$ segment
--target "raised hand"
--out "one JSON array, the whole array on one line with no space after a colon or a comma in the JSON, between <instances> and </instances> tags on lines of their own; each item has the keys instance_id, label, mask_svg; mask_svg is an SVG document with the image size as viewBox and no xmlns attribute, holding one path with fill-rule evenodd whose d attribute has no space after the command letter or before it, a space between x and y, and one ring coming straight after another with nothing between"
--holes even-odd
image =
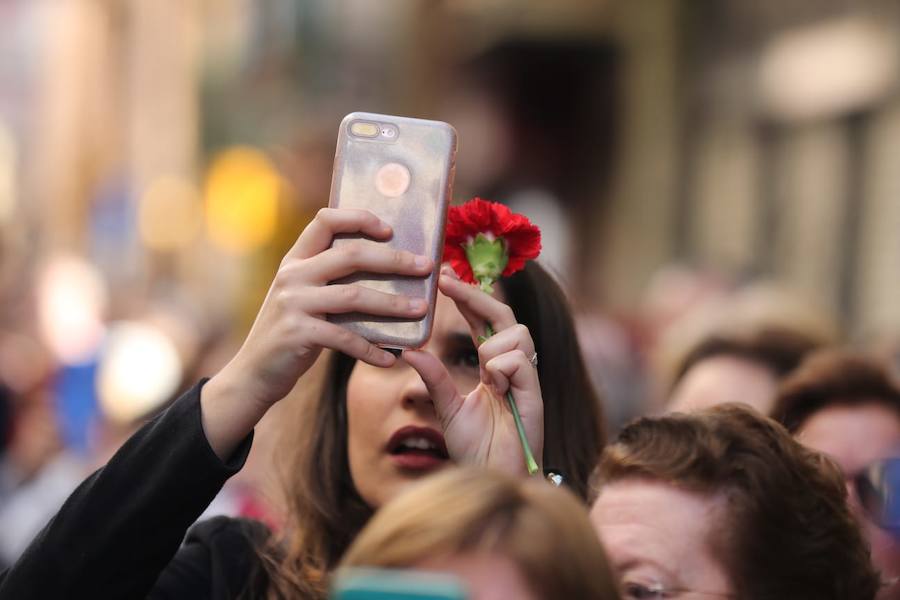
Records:
<instances>
[{"instance_id":1,"label":"raised hand","mask_svg":"<svg viewBox=\"0 0 900 600\"><path fill-rule=\"evenodd\" d=\"M534 343L526 326L517 323L509 306L473 286L457 280L448 269L443 269L439 284L440 290L453 300L470 327L472 338L476 342L485 335L487 322L491 325L496 334L478 346L481 383L465 397L459 392L446 368L436 357L425 351L404 351L403 358L419 373L428 389L443 429L448 450L452 458L458 462L483 465L511 472L526 473L524 458L513 417L505 398L506 392L511 390L515 396L528 440L537 460L541 462L543 446L543 402L537 372L530 360L534 353Z\"/></svg>"},{"instance_id":2,"label":"raised hand","mask_svg":"<svg viewBox=\"0 0 900 600\"><path fill-rule=\"evenodd\" d=\"M354 312L383 316L418 318L425 314L427 307L425 300L384 293L356 284L326 284L358 271L424 277L431 273L433 265L429 258L390 248L359 244L347 244L331 248L335 234L358 233L377 240L390 239L391 228L368 210L321 209L284 258L248 336L235 357L203 388L201 396L204 430L212 447L220 457L226 457L273 404L285 396L315 361L323 348L334 349L375 366L388 367L396 361L395 357L356 334L326 320L326 314Z\"/></svg>"}]
</instances>

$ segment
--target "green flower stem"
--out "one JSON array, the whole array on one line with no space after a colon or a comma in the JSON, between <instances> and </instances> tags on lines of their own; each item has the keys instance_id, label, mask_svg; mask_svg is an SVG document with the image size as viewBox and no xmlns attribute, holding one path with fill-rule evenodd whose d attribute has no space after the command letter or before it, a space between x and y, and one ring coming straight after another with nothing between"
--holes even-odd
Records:
<instances>
[{"instance_id":1,"label":"green flower stem","mask_svg":"<svg viewBox=\"0 0 900 600\"><path fill-rule=\"evenodd\" d=\"M506 398L514 419L519 438L523 451L526 465L529 475L534 475L539 469L534 457L526 436L523 423L513 395L511 391L507 391ZM489 338L493 336L494 332L490 324L486 324L486 337Z\"/></svg>"}]
</instances>

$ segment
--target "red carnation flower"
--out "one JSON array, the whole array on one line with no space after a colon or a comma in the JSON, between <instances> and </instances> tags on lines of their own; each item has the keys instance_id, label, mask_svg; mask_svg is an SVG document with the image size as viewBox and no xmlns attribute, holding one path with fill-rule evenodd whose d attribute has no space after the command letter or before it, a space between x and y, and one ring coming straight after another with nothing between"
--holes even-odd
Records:
<instances>
[{"instance_id":1,"label":"red carnation flower","mask_svg":"<svg viewBox=\"0 0 900 600\"><path fill-rule=\"evenodd\" d=\"M482 290L488 293L492 292L492 284L502 276L508 276L524 268L526 262L537 257L541 251L540 230L524 216L512 213L506 206L475 197L461 206L449 208L443 257L463 281L479 285ZM528 442L517 406L511 391L507 391L506 396L509 407L515 421L528 472L533 475L538 472L538 467ZM494 333L490 323L485 323L485 338L490 338Z\"/></svg>"},{"instance_id":2,"label":"red carnation flower","mask_svg":"<svg viewBox=\"0 0 900 600\"><path fill-rule=\"evenodd\" d=\"M487 292L492 291L492 284L502 276L508 276L522 269L527 261L537 257L541 251L540 230L523 215L512 213L507 206L476 197L461 206L451 207L448 214L443 260L449 263L463 281L479 285Z\"/></svg>"}]
</instances>

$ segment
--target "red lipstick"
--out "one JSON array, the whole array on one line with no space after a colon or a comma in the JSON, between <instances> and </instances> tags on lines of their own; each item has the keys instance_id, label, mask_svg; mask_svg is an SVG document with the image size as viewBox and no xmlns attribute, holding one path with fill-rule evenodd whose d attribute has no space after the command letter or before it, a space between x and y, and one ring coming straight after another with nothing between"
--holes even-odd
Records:
<instances>
[{"instance_id":1,"label":"red lipstick","mask_svg":"<svg viewBox=\"0 0 900 600\"><path fill-rule=\"evenodd\" d=\"M402 469L420 471L432 470L441 466L448 461L449 457L443 435L435 429L426 427L406 426L396 431L389 440L386 449L396 466Z\"/></svg>"}]
</instances>

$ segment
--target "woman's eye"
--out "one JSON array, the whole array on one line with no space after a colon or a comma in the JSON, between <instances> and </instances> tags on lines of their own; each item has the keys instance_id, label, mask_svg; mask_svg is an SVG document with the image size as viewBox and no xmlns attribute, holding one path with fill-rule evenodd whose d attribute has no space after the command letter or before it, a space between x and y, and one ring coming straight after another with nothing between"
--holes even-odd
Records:
<instances>
[{"instance_id":1,"label":"woman's eye","mask_svg":"<svg viewBox=\"0 0 900 600\"><path fill-rule=\"evenodd\" d=\"M631 582L625 582L623 585L624 598L636 600L658 600L664 598L664 594L657 586L651 587L642 584Z\"/></svg>"},{"instance_id":2,"label":"woman's eye","mask_svg":"<svg viewBox=\"0 0 900 600\"><path fill-rule=\"evenodd\" d=\"M477 351L474 347L467 349L462 349L451 354L448 361L449 365L459 367L477 369L480 364L479 356Z\"/></svg>"}]
</instances>

